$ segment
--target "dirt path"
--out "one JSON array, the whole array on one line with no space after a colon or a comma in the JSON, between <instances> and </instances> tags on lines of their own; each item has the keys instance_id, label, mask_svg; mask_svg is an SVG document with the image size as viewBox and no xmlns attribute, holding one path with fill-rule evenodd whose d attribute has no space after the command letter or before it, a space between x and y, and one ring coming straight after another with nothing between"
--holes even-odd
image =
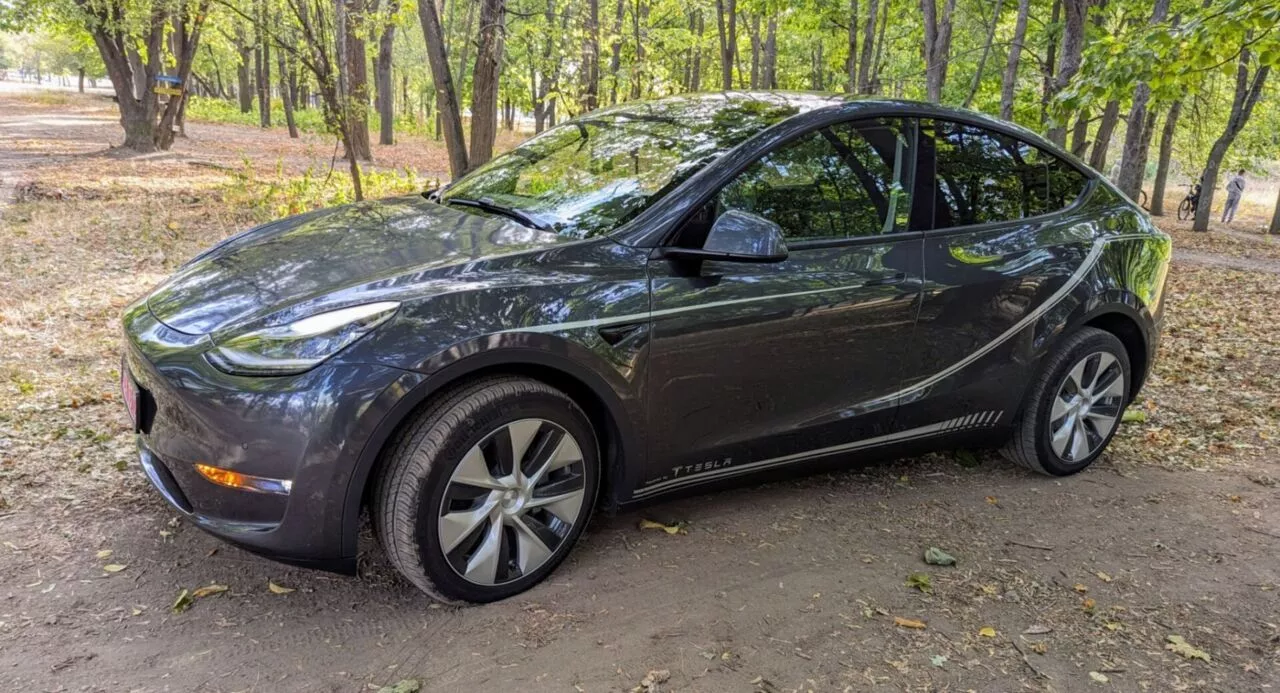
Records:
<instances>
[{"instance_id":1,"label":"dirt path","mask_svg":"<svg viewBox=\"0 0 1280 693\"><path fill-rule=\"evenodd\" d=\"M0 686L7 690L284 690L353 691L414 677L436 690L624 690L652 670L669 669L671 690L750 690L760 676L780 690L866 688L874 681L902 688L1084 690L1091 671L1103 672L1119 690L1171 690L1180 682L1211 690L1244 690L1280 680L1276 659L1280 533L1276 492L1237 473L1194 475L1156 471L1122 475L1107 467L1055 483L989 460L975 470L940 461L893 465L748 489L655 507L643 515L690 522L688 536L637 531L638 514L598 518L568 564L548 584L505 604L459 610L435 608L396 577L372 549L360 580L287 569L232 549L179 522L158 502L125 508L55 507L37 518L14 514L4 519L4 536L27 537L34 545L6 545ZM214 583L231 588L176 615L168 608L180 591ZM1212 663L1185 660L1163 648L1168 635L1180 635L1211 654ZM926 567L920 556L933 545L960 558L956 568ZM903 585L914 571L931 575L931 595ZM924 620L923 631L894 626L894 617ZM282 596L267 591L268 580L298 590ZM108 561L129 566L115 575L101 569Z\"/></svg>"},{"instance_id":2,"label":"dirt path","mask_svg":"<svg viewBox=\"0 0 1280 693\"><path fill-rule=\"evenodd\" d=\"M25 180L80 193L1 208L0 257L9 276L0 281L0 541L0 691L365 691L410 678L432 691L628 691L653 671L662 691L940 690L1029 691L1248 691L1280 688L1280 467L1273 434L1280 407L1272 382L1280 357L1265 327L1274 312L1271 245L1248 241L1249 255L1178 245L1170 291L1174 302L1159 370L1145 394L1150 421L1126 426L1111 453L1087 473L1059 480L1029 475L987 454L972 468L943 455L746 488L593 520L582 543L550 582L506 603L459 610L434 606L396 576L367 535L358 579L288 568L224 545L182 522L151 492L133 460L130 436L111 391L118 350L112 331L121 305L202 245L229 233L216 170L191 168L187 158L226 162L257 155L254 165L302 168L327 159L328 151L253 128L197 125L175 154L142 162L101 153L115 129L101 107L11 100L0 94L0 166ZM688 522L688 535L637 529L640 518ZM957 567L926 566L921 554L932 545L958 557ZM179 594L213 584L227 588L174 611ZM1208 662L1167 649L1172 635L1207 653ZM440 157L421 141L391 156ZM928 593L906 585L913 572L929 575ZM894 618L921 621L925 628L899 626Z\"/></svg>"}]
</instances>

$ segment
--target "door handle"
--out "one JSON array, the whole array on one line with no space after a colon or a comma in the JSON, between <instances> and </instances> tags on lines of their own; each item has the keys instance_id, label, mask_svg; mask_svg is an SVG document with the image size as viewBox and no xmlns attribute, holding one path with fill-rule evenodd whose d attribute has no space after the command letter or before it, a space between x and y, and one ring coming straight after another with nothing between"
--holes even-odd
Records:
<instances>
[{"instance_id":1,"label":"door handle","mask_svg":"<svg viewBox=\"0 0 1280 693\"><path fill-rule=\"evenodd\" d=\"M896 285L904 282L906 275L904 271L891 274L887 274L867 280L862 285L867 287L876 286Z\"/></svg>"},{"instance_id":2,"label":"door handle","mask_svg":"<svg viewBox=\"0 0 1280 693\"><path fill-rule=\"evenodd\" d=\"M611 346L616 346L625 339L644 327L645 323L629 323L627 324L601 327L597 329L598 334Z\"/></svg>"}]
</instances>

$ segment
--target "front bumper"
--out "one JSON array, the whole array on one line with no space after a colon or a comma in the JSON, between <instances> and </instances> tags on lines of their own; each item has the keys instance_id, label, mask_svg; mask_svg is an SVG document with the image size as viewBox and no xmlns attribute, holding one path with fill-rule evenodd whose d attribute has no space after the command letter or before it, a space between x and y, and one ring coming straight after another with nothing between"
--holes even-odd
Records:
<instances>
[{"instance_id":1,"label":"front bumper","mask_svg":"<svg viewBox=\"0 0 1280 693\"><path fill-rule=\"evenodd\" d=\"M344 572L354 572L356 547L345 541L347 524L357 521L347 506L354 470L376 427L408 389L406 381L417 381L417 375L380 365L327 363L298 376L267 378L232 377L213 368L201 356L208 345L204 338L178 333L158 322L142 303L125 313L127 344L123 366L140 391L143 400L136 435L143 472L171 506L202 529L246 549L286 562ZM292 482L288 493L262 493L217 485L196 471L197 462L245 474Z\"/></svg>"}]
</instances>

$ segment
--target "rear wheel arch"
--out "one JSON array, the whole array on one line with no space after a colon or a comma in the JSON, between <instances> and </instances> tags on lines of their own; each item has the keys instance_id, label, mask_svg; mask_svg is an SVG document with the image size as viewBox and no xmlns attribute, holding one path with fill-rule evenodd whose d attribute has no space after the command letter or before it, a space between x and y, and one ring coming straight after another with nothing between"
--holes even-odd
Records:
<instances>
[{"instance_id":1,"label":"rear wheel arch","mask_svg":"<svg viewBox=\"0 0 1280 693\"><path fill-rule=\"evenodd\" d=\"M1119 309L1098 313L1086 320L1082 325L1103 330L1117 337L1124 346L1129 358L1132 376L1128 396L1131 401L1140 392L1145 380L1150 362L1148 354L1148 340L1137 318Z\"/></svg>"},{"instance_id":2,"label":"rear wheel arch","mask_svg":"<svg viewBox=\"0 0 1280 693\"><path fill-rule=\"evenodd\" d=\"M634 434L624 405L604 379L581 366L541 350L514 349L489 351L460 360L427 378L403 397L379 425L373 436L361 452L346 493L342 522L342 556L353 556L357 554L361 510L368 501L384 460L384 455L398 431L415 420L418 414L433 402L477 380L503 375L530 378L562 391L580 407L587 416L598 439L601 464L598 509L610 509L616 505L616 486L623 479L624 459L637 453L635 446L628 444Z\"/></svg>"}]
</instances>

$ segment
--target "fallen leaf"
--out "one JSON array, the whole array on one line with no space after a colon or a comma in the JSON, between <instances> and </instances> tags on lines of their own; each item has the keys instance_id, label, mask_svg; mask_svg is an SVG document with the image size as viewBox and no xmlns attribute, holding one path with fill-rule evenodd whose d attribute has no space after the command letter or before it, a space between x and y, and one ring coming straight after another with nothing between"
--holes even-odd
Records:
<instances>
[{"instance_id":1,"label":"fallen leaf","mask_svg":"<svg viewBox=\"0 0 1280 693\"><path fill-rule=\"evenodd\" d=\"M127 564L108 564L103 566L103 570L108 573L116 573L120 572L124 570L128 567Z\"/></svg>"},{"instance_id":2,"label":"fallen leaf","mask_svg":"<svg viewBox=\"0 0 1280 693\"><path fill-rule=\"evenodd\" d=\"M986 626L979 630L978 634L983 637L994 638L997 636L997 632L994 627Z\"/></svg>"},{"instance_id":3,"label":"fallen leaf","mask_svg":"<svg viewBox=\"0 0 1280 693\"><path fill-rule=\"evenodd\" d=\"M1023 634L1032 635L1038 635L1050 633L1053 629L1050 627L1042 625L1032 625L1023 631Z\"/></svg>"},{"instance_id":4,"label":"fallen leaf","mask_svg":"<svg viewBox=\"0 0 1280 693\"><path fill-rule=\"evenodd\" d=\"M1083 584L1078 583L1074 585L1074 590L1079 593L1084 593L1088 591L1088 587Z\"/></svg>"},{"instance_id":5,"label":"fallen leaf","mask_svg":"<svg viewBox=\"0 0 1280 693\"><path fill-rule=\"evenodd\" d=\"M895 625L906 628L917 629L926 629L926 624L919 620L904 618L895 616L894 619Z\"/></svg>"},{"instance_id":6,"label":"fallen leaf","mask_svg":"<svg viewBox=\"0 0 1280 693\"><path fill-rule=\"evenodd\" d=\"M931 655L930 658L931 664L936 667L942 667L948 661L948 657L944 655Z\"/></svg>"},{"instance_id":7,"label":"fallen leaf","mask_svg":"<svg viewBox=\"0 0 1280 693\"><path fill-rule=\"evenodd\" d=\"M932 592L931 579L929 575L925 573L911 573L907 578L905 584L907 587L916 588L925 593Z\"/></svg>"},{"instance_id":8,"label":"fallen leaf","mask_svg":"<svg viewBox=\"0 0 1280 693\"><path fill-rule=\"evenodd\" d=\"M952 556L944 551L936 547L929 547L924 554L924 559L927 564L943 566L951 566L956 564L956 559Z\"/></svg>"},{"instance_id":9,"label":"fallen leaf","mask_svg":"<svg viewBox=\"0 0 1280 693\"><path fill-rule=\"evenodd\" d=\"M1096 603L1093 598L1085 598L1082 602L1082 609L1087 612L1092 613L1095 607Z\"/></svg>"},{"instance_id":10,"label":"fallen leaf","mask_svg":"<svg viewBox=\"0 0 1280 693\"><path fill-rule=\"evenodd\" d=\"M997 505L998 501L997 497L993 496L986 496L985 499L987 503L993 505Z\"/></svg>"},{"instance_id":11,"label":"fallen leaf","mask_svg":"<svg viewBox=\"0 0 1280 693\"><path fill-rule=\"evenodd\" d=\"M1141 410L1129 409L1131 410L1126 410L1122 418L1122 422L1127 423L1145 423L1147 419L1146 413Z\"/></svg>"},{"instance_id":12,"label":"fallen leaf","mask_svg":"<svg viewBox=\"0 0 1280 693\"><path fill-rule=\"evenodd\" d=\"M659 685L667 681L670 677L670 670L662 669L664 670L651 670L641 680L638 685L632 688L632 693L656 693L659 689Z\"/></svg>"},{"instance_id":13,"label":"fallen leaf","mask_svg":"<svg viewBox=\"0 0 1280 693\"><path fill-rule=\"evenodd\" d=\"M1104 627L1111 631L1115 631L1120 629L1123 624L1119 622L1111 621L1104 622Z\"/></svg>"},{"instance_id":14,"label":"fallen leaf","mask_svg":"<svg viewBox=\"0 0 1280 693\"><path fill-rule=\"evenodd\" d=\"M1047 651L1047 646L1045 642L1041 641L1038 641L1031 644L1031 649L1038 654L1044 655Z\"/></svg>"},{"instance_id":15,"label":"fallen leaf","mask_svg":"<svg viewBox=\"0 0 1280 693\"><path fill-rule=\"evenodd\" d=\"M639 529L643 530L648 529L655 529L663 531L669 535L684 534L688 533L685 522L678 522L670 524L665 524L651 520L645 519L641 519L639 523Z\"/></svg>"},{"instance_id":16,"label":"fallen leaf","mask_svg":"<svg viewBox=\"0 0 1280 693\"><path fill-rule=\"evenodd\" d=\"M421 689L421 682L411 679L403 679L393 685L380 687L377 693L418 693Z\"/></svg>"},{"instance_id":17,"label":"fallen leaf","mask_svg":"<svg viewBox=\"0 0 1280 693\"><path fill-rule=\"evenodd\" d=\"M1099 570L1095 574L1098 578L1104 582L1109 583L1114 579L1108 574Z\"/></svg>"},{"instance_id":18,"label":"fallen leaf","mask_svg":"<svg viewBox=\"0 0 1280 693\"><path fill-rule=\"evenodd\" d=\"M96 557L101 560L108 558L112 555L113 551L110 549L105 549L97 552Z\"/></svg>"},{"instance_id":19,"label":"fallen leaf","mask_svg":"<svg viewBox=\"0 0 1280 693\"><path fill-rule=\"evenodd\" d=\"M225 585L211 584L210 585L198 588L191 593L192 598L201 598L222 593L228 591L229 587Z\"/></svg>"},{"instance_id":20,"label":"fallen leaf","mask_svg":"<svg viewBox=\"0 0 1280 693\"><path fill-rule=\"evenodd\" d=\"M268 585L269 591L278 595L287 594L296 591L295 588L283 587L269 580Z\"/></svg>"},{"instance_id":21,"label":"fallen leaf","mask_svg":"<svg viewBox=\"0 0 1280 693\"><path fill-rule=\"evenodd\" d=\"M193 603L193 599L188 589L183 589L174 602L171 608L174 613L181 613L188 609Z\"/></svg>"},{"instance_id":22,"label":"fallen leaf","mask_svg":"<svg viewBox=\"0 0 1280 693\"><path fill-rule=\"evenodd\" d=\"M1170 635L1166 637L1169 644L1165 648L1187 659L1200 659L1206 662L1210 662L1211 658L1208 653L1191 645L1181 635Z\"/></svg>"},{"instance_id":23,"label":"fallen leaf","mask_svg":"<svg viewBox=\"0 0 1280 693\"><path fill-rule=\"evenodd\" d=\"M1089 675L1092 680L1099 683L1108 683L1109 679L1106 675L1095 671L1090 671Z\"/></svg>"}]
</instances>

